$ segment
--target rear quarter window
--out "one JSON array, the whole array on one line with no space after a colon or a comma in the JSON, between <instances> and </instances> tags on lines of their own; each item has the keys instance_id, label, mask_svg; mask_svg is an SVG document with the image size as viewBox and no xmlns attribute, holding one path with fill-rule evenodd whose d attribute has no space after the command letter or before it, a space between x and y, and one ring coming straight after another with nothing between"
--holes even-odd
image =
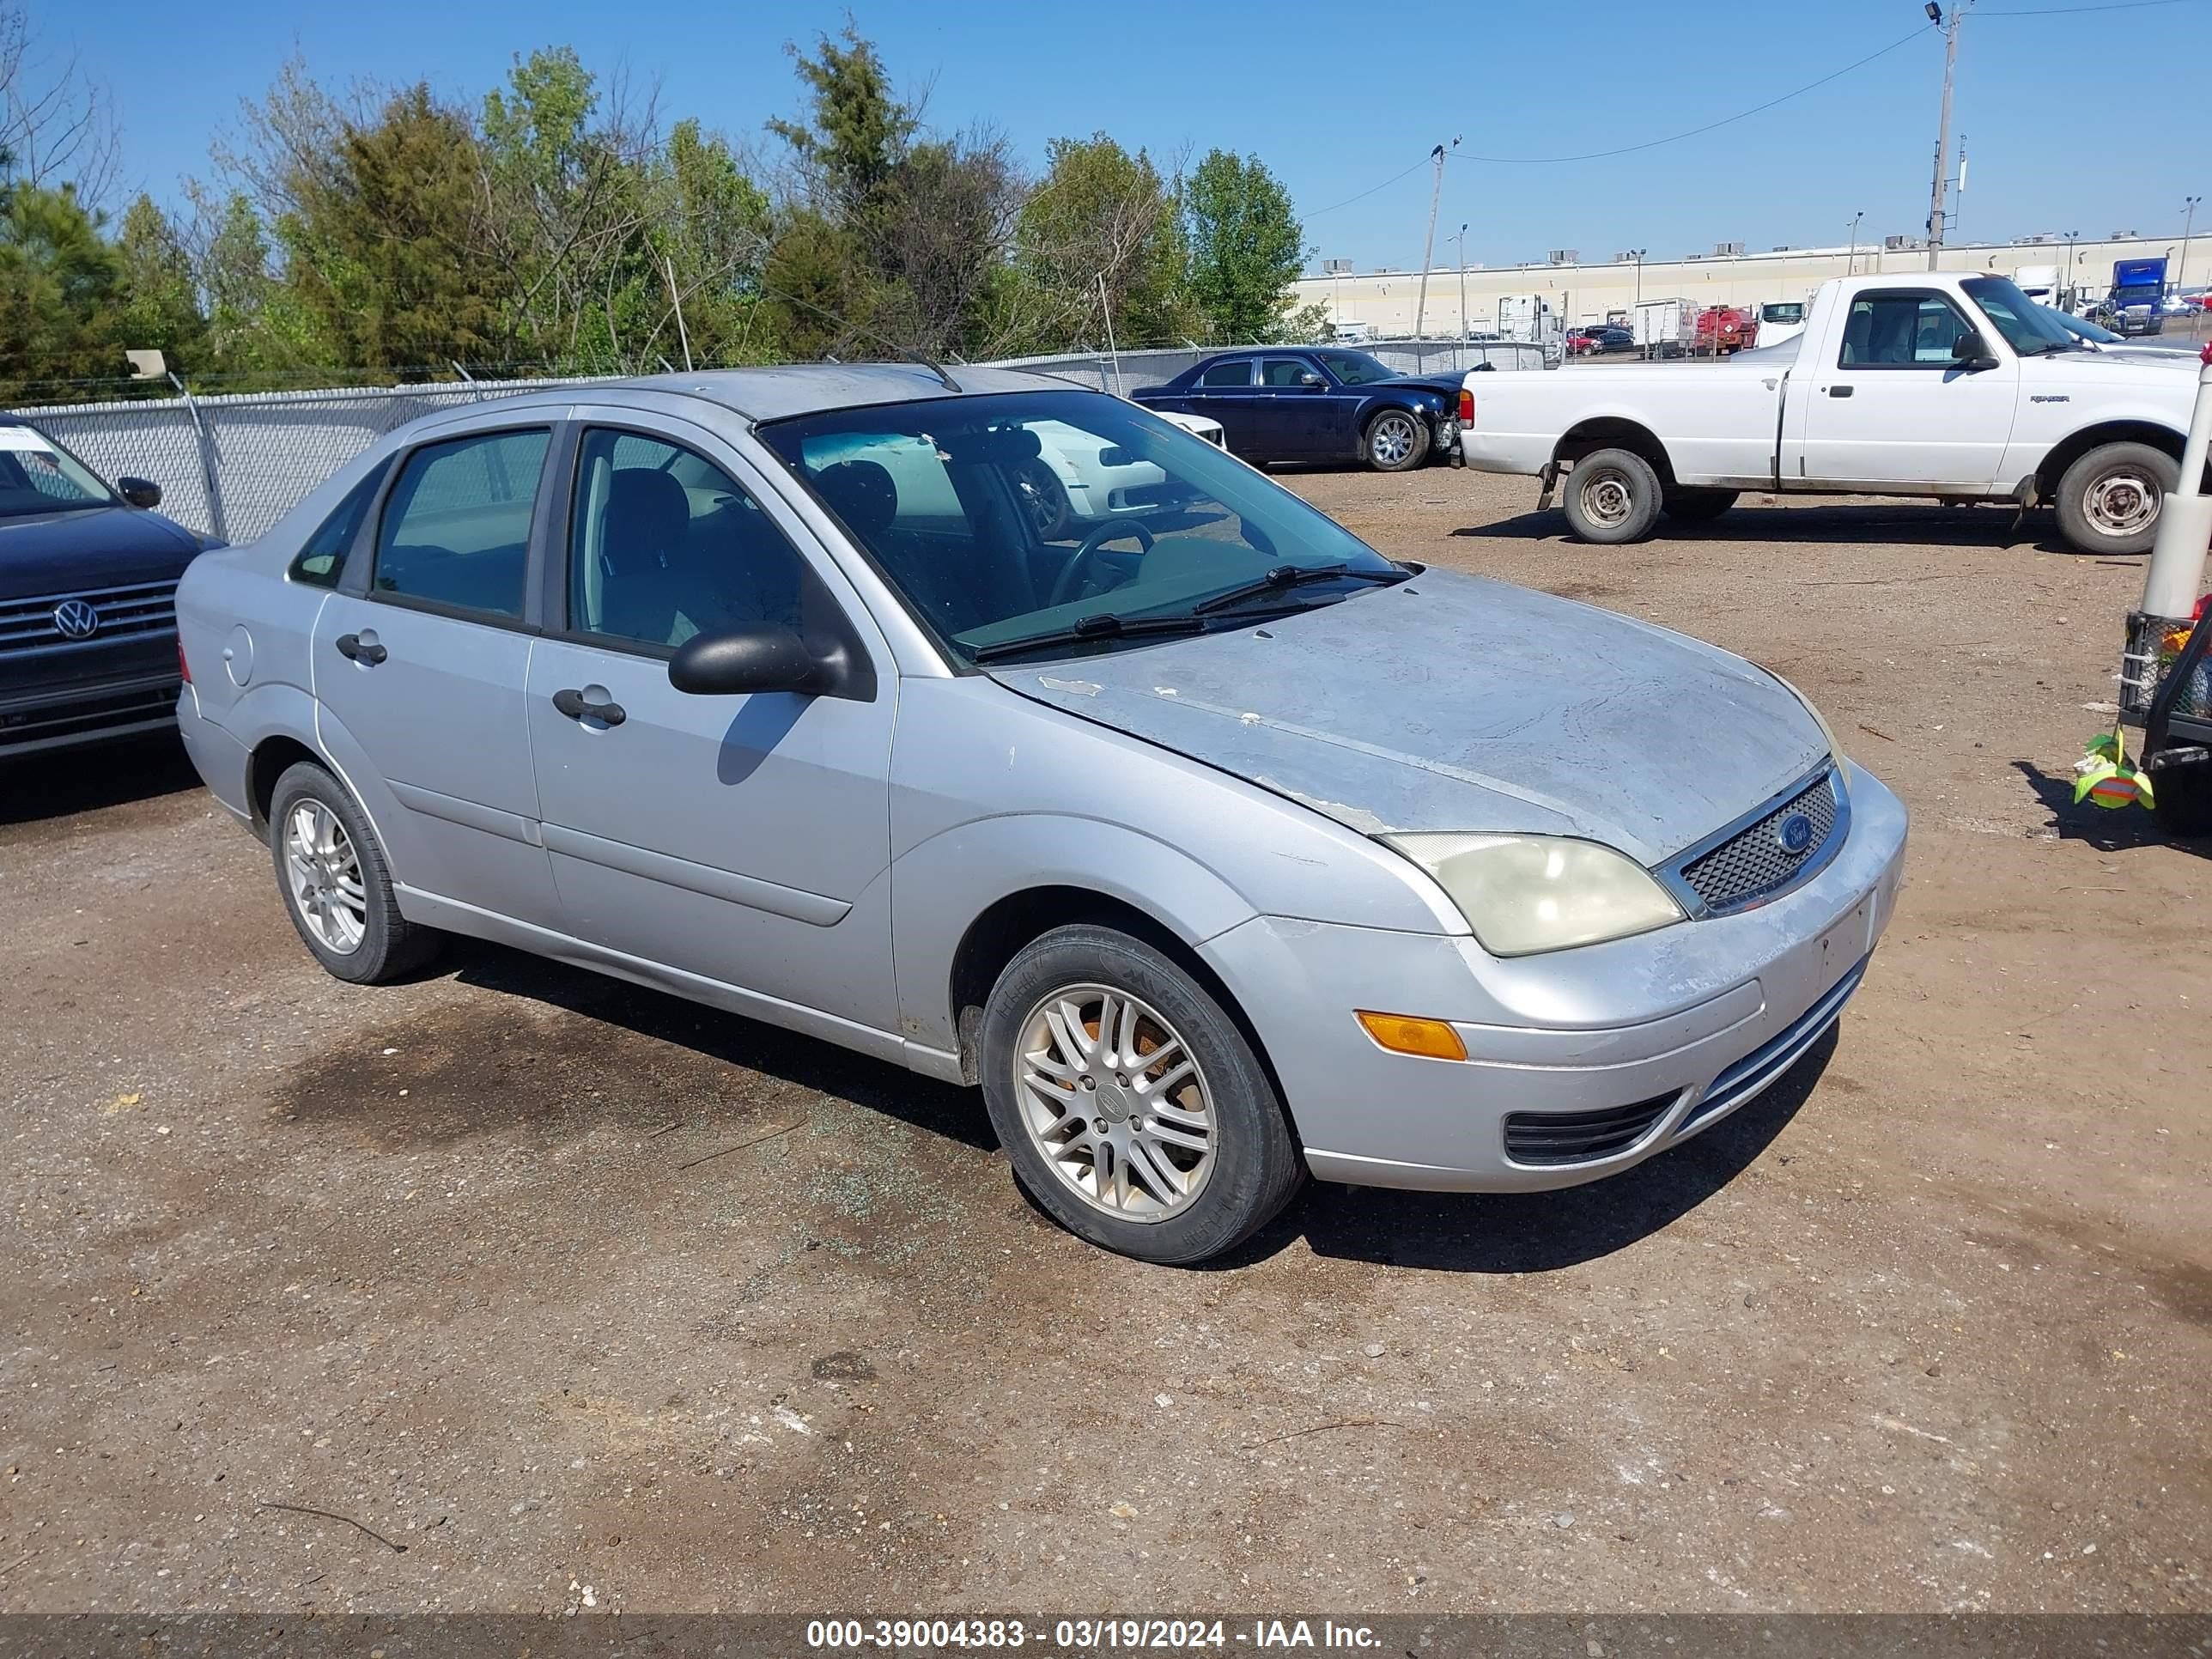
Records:
<instances>
[{"instance_id":1,"label":"rear quarter window","mask_svg":"<svg viewBox=\"0 0 2212 1659\"><path fill-rule=\"evenodd\" d=\"M389 469L388 461L373 467L312 534L287 571L292 580L312 586L334 587L342 575L346 554L355 543L362 523Z\"/></svg>"}]
</instances>

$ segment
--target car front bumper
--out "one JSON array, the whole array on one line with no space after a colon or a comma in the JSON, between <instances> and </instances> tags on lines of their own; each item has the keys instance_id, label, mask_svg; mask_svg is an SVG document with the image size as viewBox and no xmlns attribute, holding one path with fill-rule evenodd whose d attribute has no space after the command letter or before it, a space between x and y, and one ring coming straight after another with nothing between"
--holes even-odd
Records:
<instances>
[{"instance_id":1,"label":"car front bumper","mask_svg":"<svg viewBox=\"0 0 2212 1659\"><path fill-rule=\"evenodd\" d=\"M173 724L179 677L173 669L165 673L125 673L58 686L48 685L21 692L0 693L0 757L12 757L94 744L161 730Z\"/></svg>"},{"instance_id":2,"label":"car front bumper","mask_svg":"<svg viewBox=\"0 0 2212 1659\"><path fill-rule=\"evenodd\" d=\"M1836 1023L1893 911L1903 868L1907 823L1901 803L1870 775L1848 765L1851 811L1845 845L1818 875L1762 907L1601 945L1508 961L1489 957L1470 937L1411 934L1263 915L1208 940L1201 953L1237 997L1266 1048L1315 1175L1350 1183L1442 1190L1535 1190L1580 1183L1621 1171L1712 1126L1779 1078ZM1355 1022L1360 1009L1450 1021L1468 1051L1467 1061L1425 1059L1383 1050ZM1579 1141L1599 1151L1559 1158Z\"/></svg>"}]
</instances>

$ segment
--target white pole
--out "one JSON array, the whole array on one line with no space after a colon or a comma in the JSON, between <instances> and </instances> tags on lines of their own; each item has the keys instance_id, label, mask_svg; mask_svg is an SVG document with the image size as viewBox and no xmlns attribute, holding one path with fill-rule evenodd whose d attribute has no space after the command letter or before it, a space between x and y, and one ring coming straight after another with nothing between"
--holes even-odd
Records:
<instances>
[{"instance_id":1,"label":"white pole","mask_svg":"<svg viewBox=\"0 0 2212 1659\"><path fill-rule=\"evenodd\" d=\"M2184 450L2179 486L2162 502L2140 609L2148 615L2172 619L2190 618L2196 605L2212 538L2212 496L2202 493L2208 450L2212 450L2212 363L2200 370L2195 408Z\"/></svg>"},{"instance_id":2,"label":"white pole","mask_svg":"<svg viewBox=\"0 0 2212 1659\"><path fill-rule=\"evenodd\" d=\"M682 309L680 295L678 289L672 267L672 258L664 258L664 269L678 328L686 373L693 371L693 359L688 339L688 331Z\"/></svg>"},{"instance_id":3,"label":"white pole","mask_svg":"<svg viewBox=\"0 0 2212 1659\"><path fill-rule=\"evenodd\" d=\"M1118 353L1115 344L1109 303L1103 271L1097 275L1102 305L1102 315L1115 384L1115 396L1121 394L1122 380L1118 361Z\"/></svg>"}]
</instances>

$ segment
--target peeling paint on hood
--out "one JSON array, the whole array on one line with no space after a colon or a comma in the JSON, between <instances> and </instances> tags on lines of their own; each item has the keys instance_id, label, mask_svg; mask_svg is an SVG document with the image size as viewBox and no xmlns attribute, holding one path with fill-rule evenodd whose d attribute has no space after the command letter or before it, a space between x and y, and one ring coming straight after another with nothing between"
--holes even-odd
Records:
<instances>
[{"instance_id":1,"label":"peeling paint on hood","mask_svg":"<svg viewBox=\"0 0 2212 1659\"><path fill-rule=\"evenodd\" d=\"M1014 665L991 672L1006 688L1245 778L1364 834L1468 831L1566 834L1599 840L1655 865L1756 805L1815 766L1825 750L1820 727L1786 688L1743 659L1690 638L1602 610L1496 581L1431 569L1410 581L1254 627L1091 655L1080 661L1081 686L1048 668Z\"/></svg>"}]
</instances>

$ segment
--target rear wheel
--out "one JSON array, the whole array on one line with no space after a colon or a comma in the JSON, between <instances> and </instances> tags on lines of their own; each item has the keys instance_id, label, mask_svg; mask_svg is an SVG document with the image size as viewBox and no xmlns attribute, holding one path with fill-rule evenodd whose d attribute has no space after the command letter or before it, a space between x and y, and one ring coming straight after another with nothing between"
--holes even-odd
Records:
<instances>
[{"instance_id":1,"label":"rear wheel","mask_svg":"<svg viewBox=\"0 0 2212 1659\"><path fill-rule=\"evenodd\" d=\"M1698 524L1711 521L1730 508L1739 500L1738 491L1727 489L1681 488L1662 493L1662 511L1668 519L1680 524Z\"/></svg>"},{"instance_id":2,"label":"rear wheel","mask_svg":"<svg viewBox=\"0 0 2212 1659\"><path fill-rule=\"evenodd\" d=\"M1642 540L1651 533L1662 507L1662 492L1658 477L1650 463L1632 451L1614 448L1597 451L1576 462L1565 480L1563 507L1577 538L1595 544L1619 544Z\"/></svg>"},{"instance_id":3,"label":"rear wheel","mask_svg":"<svg viewBox=\"0 0 2212 1659\"><path fill-rule=\"evenodd\" d=\"M271 854L288 915L308 949L333 976L355 983L381 983L400 977L434 955L441 937L435 932L408 921L398 911L386 858L372 827L348 791L321 765L301 761L279 777L271 801L269 820Z\"/></svg>"},{"instance_id":4,"label":"rear wheel","mask_svg":"<svg viewBox=\"0 0 2212 1659\"><path fill-rule=\"evenodd\" d=\"M990 1115L1021 1187L1041 1208L1076 1236L1122 1255L1166 1264L1195 1263L1234 1247L1277 1213L1297 1188L1304 1170L1271 1079L1238 1025L1203 985L1153 946L1105 927L1080 925L1055 929L1024 947L1001 974L986 1005L980 1046L981 1080Z\"/></svg>"},{"instance_id":5,"label":"rear wheel","mask_svg":"<svg viewBox=\"0 0 2212 1659\"><path fill-rule=\"evenodd\" d=\"M1391 472L1412 470L1426 459L1431 438L1425 422L1405 410L1385 410L1370 422L1364 434L1364 449L1368 462L1376 471Z\"/></svg>"},{"instance_id":6,"label":"rear wheel","mask_svg":"<svg viewBox=\"0 0 2212 1659\"><path fill-rule=\"evenodd\" d=\"M2116 442L2092 449L2069 466L2060 481L2055 505L2061 537L2076 551L2103 555L2132 555L2150 550L2164 496L2178 487L2179 464L2164 451L2137 442Z\"/></svg>"}]
</instances>

